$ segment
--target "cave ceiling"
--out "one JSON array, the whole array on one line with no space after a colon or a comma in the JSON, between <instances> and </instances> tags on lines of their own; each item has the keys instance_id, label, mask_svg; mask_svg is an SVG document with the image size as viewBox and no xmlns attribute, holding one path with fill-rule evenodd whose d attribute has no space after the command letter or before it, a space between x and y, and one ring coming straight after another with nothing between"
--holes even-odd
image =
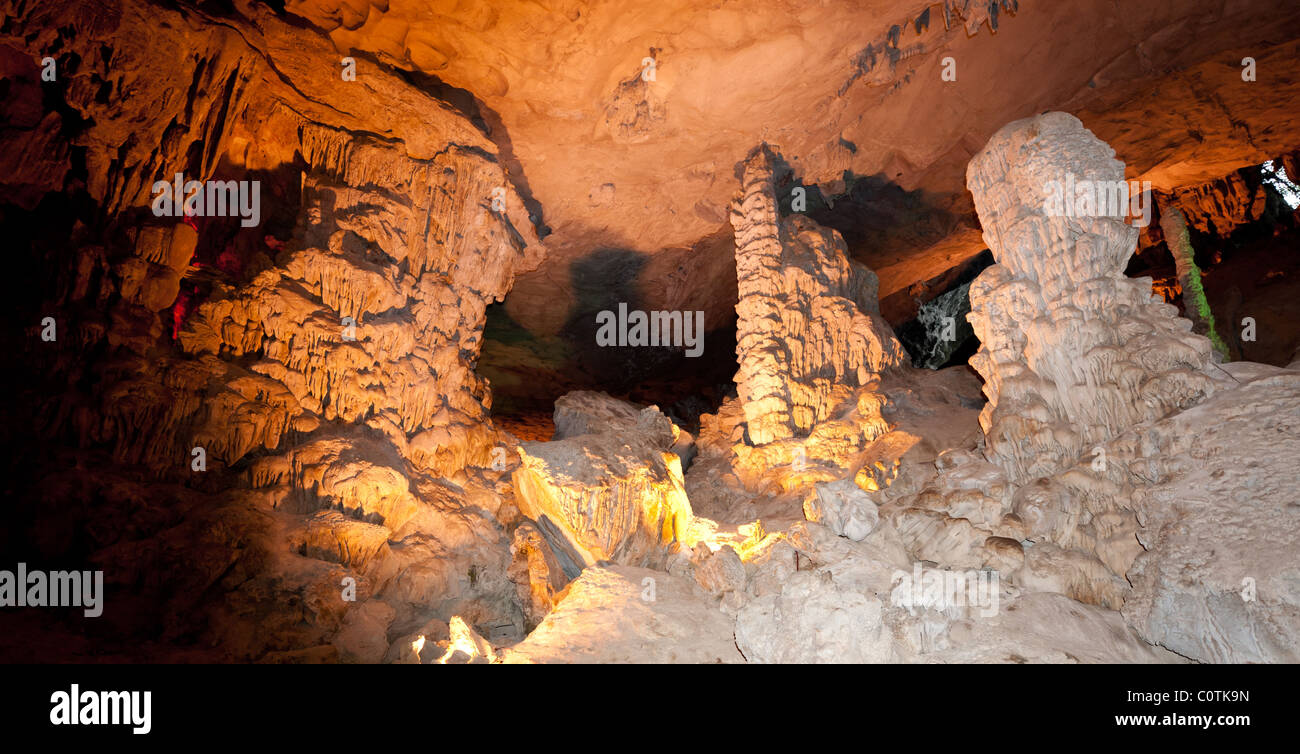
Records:
<instances>
[{"instance_id":1,"label":"cave ceiling","mask_svg":"<svg viewBox=\"0 0 1300 754\"><path fill-rule=\"evenodd\" d=\"M797 180L832 195L845 191L845 176L871 177L907 193L910 207L892 218L903 230L850 245L850 252L880 273L881 298L944 272L985 248L963 180L969 157L1004 123L1048 110L1069 111L1114 148L1133 179L1150 180L1157 191L1209 181L1299 146L1296 101L1300 6L1254 1L1169 0L1118 5L1100 0L935 3L918 0L835 2L534 1L505 3L335 0L289 0L284 9L325 32L342 53L363 54L455 89L471 104L532 206L548 257L536 270L519 278L506 303L510 316L538 335L560 333L582 297L580 289L622 282L626 267L577 262L612 249L640 259L637 285L647 305L697 306L708 311L711 328L729 318L735 299L708 286L731 272L729 254L710 254L708 239L726 230L738 165L758 142L767 141L786 157ZM1242 80L1244 57L1256 60L1258 87ZM942 80L946 65L956 80Z\"/></svg>"}]
</instances>

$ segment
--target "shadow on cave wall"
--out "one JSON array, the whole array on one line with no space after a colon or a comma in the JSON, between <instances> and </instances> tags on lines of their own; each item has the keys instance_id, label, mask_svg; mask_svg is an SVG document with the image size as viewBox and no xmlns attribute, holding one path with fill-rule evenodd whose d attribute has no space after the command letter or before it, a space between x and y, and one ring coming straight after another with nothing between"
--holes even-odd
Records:
<instances>
[{"instance_id":1,"label":"shadow on cave wall","mask_svg":"<svg viewBox=\"0 0 1300 754\"><path fill-rule=\"evenodd\" d=\"M841 179L824 185L802 183L793 166L778 157L775 168L775 184L782 216L794 213L795 189L803 186L806 208L801 212L822 225L840 232L850 257L874 270L925 250L951 236L962 224L978 226L972 203L957 204L954 212L952 198L921 190L907 190L881 173L863 177L846 170ZM964 316L970 309L967 291L970 281L994 261L988 249L926 280L920 280L880 300L880 315L890 324L916 367L934 369L966 363L979 344Z\"/></svg>"},{"instance_id":2,"label":"shadow on cave wall","mask_svg":"<svg viewBox=\"0 0 1300 754\"><path fill-rule=\"evenodd\" d=\"M647 254L626 249L604 247L573 262L568 270L575 302L561 331L556 336L537 336L509 317L503 304L489 306L484 334L484 346L477 370L492 383L494 419L523 414L551 414L556 399L570 390L597 390L641 404L654 404L692 431L697 426L700 413L714 411L731 388L735 369L735 315L722 326L703 332L703 350L697 357L688 357L683 346L601 346L597 339L599 312L608 311L617 315L621 303L630 311L659 309L646 301L641 288L651 257Z\"/></svg>"},{"instance_id":3,"label":"shadow on cave wall","mask_svg":"<svg viewBox=\"0 0 1300 754\"><path fill-rule=\"evenodd\" d=\"M731 309L724 323L705 333L705 352L698 358L686 358L680 348L598 346L596 339L598 312L616 311L621 302L630 310L650 310L644 292L673 274L673 267L648 254L615 246L602 247L573 262L567 272L575 302L559 334L540 337L509 316L504 305L488 306L479 373L491 381L494 415L500 423L521 415L550 415L556 398L573 389L601 390L638 403L658 405L691 429L702 412L713 411L734 385L736 335L733 239L728 222L719 231L695 246L685 258L728 256L730 290L710 291L713 306ZM782 215L791 214L792 189L803 185L808 206L802 213L842 234L851 258L874 268L902 254L918 253L947 237L961 222L973 222L973 207L969 216L949 210L950 201L920 190L908 191L883 176L856 176L848 172L834 186L840 193L827 193L817 184L802 184L792 166L777 157L775 185ZM882 315L893 326L916 366L934 368L963 363L979 346L964 316L969 307L966 291L969 281L992 262L987 251L882 301ZM956 319L956 341L938 346L935 319L947 315ZM698 309L698 305L668 305L675 309ZM715 276L710 283L716 287L725 281Z\"/></svg>"},{"instance_id":4,"label":"shadow on cave wall","mask_svg":"<svg viewBox=\"0 0 1300 754\"><path fill-rule=\"evenodd\" d=\"M537 417L545 425L557 398L573 389L599 390L642 404L656 404L693 431L701 413L714 411L728 392L734 391L736 318L733 237L728 222L720 230L695 246L683 259L728 257L728 276L709 279L714 288L729 283L729 290L710 290L710 306L727 308L729 316L704 335L705 351L699 358L687 358L681 348L600 346L597 342L597 314L625 304L629 310L650 310L644 292L683 270L642 252L606 245L572 263L568 272L575 301L559 334L540 337L509 316L504 305L489 306L478 372L492 383L493 416L506 427L521 416ZM872 267L901 249L919 252L945 237L962 219L942 206L937 198L920 191L907 191L882 176L862 177L845 173L841 193L826 196L818 185L805 185L807 204L804 214L842 233L851 257ZM963 363L979 346L964 316L969 307L966 290L971 279L992 262L987 252L893 296L881 310L918 367L937 368ZM792 188L802 185L792 167L777 158L776 189L783 216L791 213ZM956 341L939 344L934 318L955 317ZM674 309L697 309L699 305L667 305ZM669 302L690 298L668 295Z\"/></svg>"},{"instance_id":5,"label":"shadow on cave wall","mask_svg":"<svg viewBox=\"0 0 1300 754\"><path fill-rule=\"evenodd\" d=\"M882 173L868 176L845 171L840 179L823 185L803 182L797 175L793 166L779 157L775 164L775 184L780 212L784 216L793 213L794 188L803 186L807 205L803 213L823 226L837 230L844 239L850 257L874 269L910 252L926 248L948 237L963 222L976 224L973 204L967 201L954 207L952 198L920 189L906 190Z\"/></svg>"}]
</instances>

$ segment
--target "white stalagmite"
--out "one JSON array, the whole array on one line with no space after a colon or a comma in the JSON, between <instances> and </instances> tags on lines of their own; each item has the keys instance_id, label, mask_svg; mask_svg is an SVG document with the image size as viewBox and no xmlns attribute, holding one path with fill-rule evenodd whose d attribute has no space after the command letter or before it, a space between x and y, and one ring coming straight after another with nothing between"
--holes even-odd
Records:
<instances>
[{"instance_id":1,"label":"white stalagmite","mask_svg":"<svg viewBox=\"0 0 1300 754\"><path fill-rule=\"evenodd\" d=\"M1068 181L1123 182L1125 169L1112 150L1069 114L1054 112L1004 125L969 163L966 178L984 229L984 239L998 261L971 284L971 322L982 347L969 363L983 376L989 401L981 416L989 458L1004 467L1011 481L1019 484L1064 470L1094 448L1132 426L1195 404L1214 391L1210 341L1190 331L1191 322L1178 317L1175 309L1152 294L1150 278L1127 279L1123 271L1136 246L1138 231L1119 216L1079 217L1051 216L1044 203L1051 184Z\"/></svg>"},{"instance_id":2,"label":"white stalagmite","mask_svg":"<svg viewBox=\"0 0 1300 754\"><path fill-rule=\"evenodd\" d=\"M746 162L741 194L732 205L731 222L735 232L738 289L737 386L751 444L760 445L807 434L817 424L826 420L837 403L836 386L864 386L885 370L903 363L903 349L876 311L862 311L861 303L875 307L875 275L849 262L843 240L836 231L824 228L801 214L780 218L774 182L774 156L764 144Z\"/></svg>"}]
</instances>

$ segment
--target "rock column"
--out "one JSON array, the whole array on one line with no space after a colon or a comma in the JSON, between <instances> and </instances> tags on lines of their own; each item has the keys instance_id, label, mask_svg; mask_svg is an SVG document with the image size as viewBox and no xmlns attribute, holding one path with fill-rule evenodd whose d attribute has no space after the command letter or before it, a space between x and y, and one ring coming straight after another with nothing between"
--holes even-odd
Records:
<instances>
[{"instance_id":1,"label":"rock column","mask_svg":"<svg viewBox=\"0 0 1300 754\"><path fill-rule=\"evenodd\" d=\"M981 415L988 459L1002 466L1017 485L1061 471L1089 455L1100 444L1133 425L1197 403L1212 391L1210 341L1191 332L1191 322L1177 316L1177 310L1152 294L1150 278L1128 279L1122 272L1136 245L1138 230L1124 219L1125 207L1099 207L1097 200L1124 182L1124 165L1114 158L1114 151L1069 114L1054 112L1008 124L969 162L967 178L988 244L998 263L984 271L971 285L971 322L982 347L969 363L983 376L989 401Z\"/></svg>"},{"instance_id":2,"label":"rock column","mask_svg":"<svg viewBox=\"0 0 1300 754\"><path fill-rule=\"evenodd\" d=\"M903 362L903 349L877 312L863 312L859 302L874 301L875 274L848 261L845 244L837 231L822 227L803 215L779 217L772 152L764 144L746 162L741 194L733 204L731 220L735 232L738 287L737 386L747 425L749 444L760 445L807 434L817 423L827 420L836 404L836 387L866 385L883 371Z\"/></svg>"}]
</instances>

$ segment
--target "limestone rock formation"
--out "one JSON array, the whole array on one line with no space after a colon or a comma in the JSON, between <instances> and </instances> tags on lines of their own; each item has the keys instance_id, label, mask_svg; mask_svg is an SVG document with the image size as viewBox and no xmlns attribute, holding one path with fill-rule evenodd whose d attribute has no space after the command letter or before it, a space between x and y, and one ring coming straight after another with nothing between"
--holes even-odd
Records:
<instances>
[{"instance_id":1,"label":"limestone rock formation","mask_svg":"<svg viewBox=\"0 0 1300 754\"><path fill-rule=\"evenodd\" d=\"M659 571L625 566L603 566L586 569L572 585L559 605L526 640L504 651L504 663L744 663L734 644L732 622L691 581Z\"/></svg>"},{"instance_id":2,"label":"limestone rock formation","mask_svg":"<svg viewBox=\"0 0 1300 754\"><path fill-rule=\"evenodd\" d=\"M875 528L879 521L878 505L860 487L848 479L817 485L815 492L806 498L804 504L805 517L810 521L821 523L837 534L856 541L866 538Z\"/></svg>"},{"instance_id":3,"label":"limestone rock formation","mask_svg":"<svg viewBox=\"0 0 1300 754\"><path fill-rule=\"evenodd\" d=\"M1154 445L1145 448L1145 461L1129 466L1149 476L1153 485L1133 498L1141 526L1138 535L1145 550L1127 573L1134 590L1123 605L1124 616L1146 640L1200 662L1296 662L1300 657L1300 565L1295 556L1300 544L1294 470L1300 455L1300 374L1278 371L1216 395L1200 405L1159 423L1147 436Z\"/></svg>"},{"instance_id":4,"label":"limestone rock formation","mask_svg":"<svg viewBox=\"0 0 1300 754\"><path fill-rule=\"evenodd\" d=\"M1299 11L1250 0L1204 8L1192 0L1140 5L953 0L822 4L549 1L520 4L339 1L0 0L0 234L10 246L0 420L11 437L0 550L17 561L103 570L107 610L88 628L72 610L5 610L0 655L21 661L492 664L523 662L1295 662L1300 633L1295 467L1300 460L1300 372L1215 359L1207 341L1128 270L1139 233L1109 201L1125 178L1151 179L1162 208L1178 207L1213 264L1254 243L1260 285L1288 291L1300 266L1280 264L1300 225L1287 184L1260 177L1266 158L1297 176ZM615 346L588 335L605 306L693 313L710 343L703 358L679 345ZM970 346L943 332L965 312L981 345L969 368L919 369L962 361ZM1291 361L1284 311L1257 332ZM924 333L900 345L886 316L905 311ZM1266 305L1238 294L1223 323ZM1182 287L1200 277L1184 243ZM1149 229L1146 249L1161 254L1159 228Z\"/></svg>"},{"instance_id":5,"label":"limestone rock formation","mask_svg":"<svg viewBox=\"0 0 1300 754\"><path fill-rule=\"evenodd\" d=\"M450 624L448 647L444 655L438 660L438 664L489 664L496 661L496 654L492 646L459 616L454 616Z\"/></svg>"},{"instance_id":6,"label":"limestone rock formation","mask_svg":"<svg viewBox=\"0 0 1300 754\"><path fill-rule=\"evenodd\" d=\"M1190 323L1152 294L1149 279L1128 279L1122 272L1135 247L1138 230L1125 222L1126 206L1097 207L1098 192L1125 182L1123 166L1108 147L1067 113L1049 113L1006 125L970 163L967 181L985 229L984 236L998 263L984 271L971 286L971 322L982 345L970 363L983 377L989 402L981 416L989 458L1003 466L1012 482L1019 484L1060 471L1128 427L1193 405L1214 391L1209 341L1190 332ZM1079 195L1092 202L1051 209L1053 193L1066 191L1079 186Z\"/></svg>"},{"instance_id":7,"label":"limestone rock formation","mask_svg":"<svg viewBox=\"0 0 1300 754\"><path fill-rule=\"evenodd\" d=\"M1210 180L1294 147L1296 81L1264 72L1289 70L1299 10L1263 0L1216 4L1186 0L1116 10L1109 0L1077 0L1069 3L908 0L885 4L828 3L810 14L801 6L746 0L724 6L659 0L631 0L615 5L572 0L504 8L422 3L291 0L285 10L317 27L338 45L431 76L469 93L498 118L553 231L546 244L561 271L601 248L629 248L658 260L673 257L726 224L726 208L735 190L731 169L761 139L778 140L787 156L798 157L807 185L833 186L853 176L882 176L942 207L970 208L961 178L971 150L1011 119L1052 109L1079 110L1083 120L1161 190ZM886 295L933 276L983 249L977 232L952 244L864 244L853 251L881 275ZM540 270L523 277L507 304L513 319L542 334L559 333L584 294L584 284L567 275ZM672 308L668 291L654 287L663 267L650 263L636 275L638 288L656 291L648 309ZM712 317L725 317L735 302L712 294L697 299ZM1243 87L1239 62L1246 53L1258 61L1259 81ZM789 75L777 75L767 61L800 61ZM955 80L941 79L948 56L960 62ZM1150 108L1153 101L1177 102L1177 107Z\"/></svg>"},{"instance_id":8,"label":"limestone rock formation","mask_svg":"<svg viewBox=\"0 0 1300 754\"><path fill-rule=\"evenodd\" d=\"M1144 280L1132 281L1119 274L1133 249L1135 230L1122 222L1123 207L1074 214L1050 211L1051 183L1091 187L1117 184L1124 176L1107 149L1069 115L1051 113L1008 125L971 163L969 178L991 247L999 261L972 284L972 321L983 345L971 364L982 372L989 401L981 416L989 464L964 450L939 457L937 475L918 493L897 498L883 510L912 556L955 568L993 567L1019 589L1053 593L1119 611L1144 639L1193 659L1209 661L1276 661L1287 657L1297 622L1286 562L1297 544L1273 532L1290 530L1276 518L1288 493L1281 479L1300 454L1286 420L1298 406L1289 373L1248 363L1215 367L1207 340L1190 332L1190 323L1152 298ZM1259 598L1258 578L1270 583L1269 599ZM1266 542L1277 546L1265 558L1256 557Z\"/></svg>"},{"instance_id":9,"label":"limestone rock formation","mask_svg":"<svg viewBox=\"0 0 1300 754\"><path fill-rule=\"evenodd\" d=\"M1268 197L1256 168L1255 175L1249 178L1243 174L1245 170L1235 172L1219 180L1178 189L1167 199L1168 203L1176 205L1185 216L1188 225L1203 233L1214 233L1224 237L1233 230L1261 218L1268 209ZM1293 175L1288 169L1288 175Z\"/></svg>"},{"instance_id":10,"label":"limestone rock formation","mask_svg":"<svg viewBox=\"0 0 1300 754\"><path fill-rule=\"evenodd\" d=\"M821 576L810 572L800 572L789 577L780 592L755 599L741 610L736 623L736 644L748 661L760 663L881 663L895 661L895 655L890 633L882 621L882 602L857 592L824 587Z\"/></svg>"},{"instance_id":11,"label":"limestone rock formation","mask_svg":"<svg viewBox=\"0 0 1300 754\"><path fill-rule=\"evenodd\" d=\"M1080 603L1062 595L1024 591L986 573L976 601L968 591L946 591L944 578L970 579L973 574L930 569L911 561L887 521L862 543L838 537L821 525L801 525L790 529L788 543L798 547L804 569L781 574L780 589L747 602L737 617L737 644L750 661L771 661L777 657L799 657L805 661L834 662L888 658L896 662L951 663L1177 663L1185 661L1173 652L1145 643L1115 611ZM911 578L919 573L938 578L939 591L912 585ZM861 632L850 631L846 621L856 620Z\"/></svg>"},{"instance_id":12,"label":"limestone rock formation","mask_svg":"<svg viewBox=\"0 0 1300 754\"><path fill-rule=\"evenodd\" d=\"M507 573L509 538L494 513L469 504L467 467L490 467L501 440L489 423L490 394L474 371L486 304L505 296L517 274L543 256L530 220L490 141L453 107L364 61L354 82L318 76L319 60L336 59L328 43L263 10L220 20L199 9L127 0L106 5L44 4L7 9L3 44L57 52L58 85L50 90L77 125L64 133L85 153L83 189L97 212L68 225L66 245L55 250L60 338L34 347L33 369L67 388L43 393L36 409L41 437L70 443L89 464L119 464L125 476L182 484L213 500L205 515L214 553L184 542L194 525L162 520L95 545L127 584L141 568L158 568L161 592L186 596L158 603L173 632L207 633L206 644L234 659L313 657L322 646L339 661L378 662L389 649L386 635L460 612L483 627L522 634L524 626ZM183 179L248 187L251 215L202 211L157 215L154 180ZM158 60L175 61L175 71L159 77ZM71 161L65 149L51 147L44 156Z\"/></svg>"},{"instance_id":13,"label":"limestone rock formation","mask_svg":"<svg viewBox=\"0 0 1300 754\"><path fill-rule=\"evenodd\" d=\"M859 309L859 301L875 298L873 284L868 296L861 294L861 277L875 277L868 271L850 266L840 236L799 214L779 218L773 178L773 155L764 144L746 162L741 194L733 206L731 218L736 238L736 266L739 290L737 344L739 369L735 378L751 444L759 445L806 434L836 407L835 386L864 386L885 370L902 362L902 349L886 324Z\"/></svg>"},{"instance_id":14,"label":"limestone rock formation","mask_svg":"<svg viewBox=\"0 0 1300 754\"><path fill-rule=\"evenodd\" d=\"M1030 592L1021 596L989 619L960 621L947 629L948 646L924 657L926 662L965 664L977 663L1132 664L1178 664L1186 661L1173 653L1147 644L1130 629L1116 613L1091 605L1083 604L1058 594Z\"/></svg>"},{"instance_id":15,"label":"limestone rock formation","mask_svg":"<svg viewBox=\"0 0 1300 754\"><path fill-rule=\"evenodd\" d=\"M534 525L524 522L515 529L511 546L512 561L508 573L511 579L515 583L520 602L530 631L537 626L555 604L558 595L569 581L569 576L540 531Z\"/></svg>"},{"instance_id":16,"label":"limestone rock formation","mask_svg":"<svg viewBox=\"0 0 1300 754\"><path fill-rule=\"evenodd\" d=\"M519 510L540 524L554 546L568 554L583 568L604 561L636 566L661 565L669 547L677 543L688 548L694 545L691 529L693 514L686 494L680 458L666 449L673 443L672 423L655 408L648 408L637 414L636 424L590 422L588 426L606 430L543 443L525 442L518 447L522 464L512 475Z\"/></svg>"},{"instance_id":17,"label":"limestone rock formation","mask_svg":"<svg viewBox=\"0 0 1300 754\"><path fill-rule=\"evenodd\" d=\"M703 557L694 570L695 577L700 586L712 596L719 596L731 592L738 592L744 589L747 577L745 566L740 556L732 546L726 544L716 551Z\"/></svg>"},{"instance_id":18,"label":"limestone rock formation","mask_svg":"<svg viewBox=\"0 0 1300 754\"><path fill-rule=\"evenodd\" d=\"M559 440L574 436L612 431L629 431L636 427L641 409L631 403L613 398L607 394L588 391L575 391L565 394L556 400L554 415L555 431L552 439Z\"/></svg>"},{"instance_id":19,"label":"limestone rock formation","mask_svg":"<svg viewBox=\"0 0 1300 754\"><path fill-rule=\"evenodd\" d=\"M678 455L685 469L695 455L694 438L655 407L644 407L612 397L605 393L590 391L571 391L556 400L553 418L555 430L551 439L559 440L574 436L609 432L621 434L646 434L651 441Z\"/></svg>"}]
</instances>

